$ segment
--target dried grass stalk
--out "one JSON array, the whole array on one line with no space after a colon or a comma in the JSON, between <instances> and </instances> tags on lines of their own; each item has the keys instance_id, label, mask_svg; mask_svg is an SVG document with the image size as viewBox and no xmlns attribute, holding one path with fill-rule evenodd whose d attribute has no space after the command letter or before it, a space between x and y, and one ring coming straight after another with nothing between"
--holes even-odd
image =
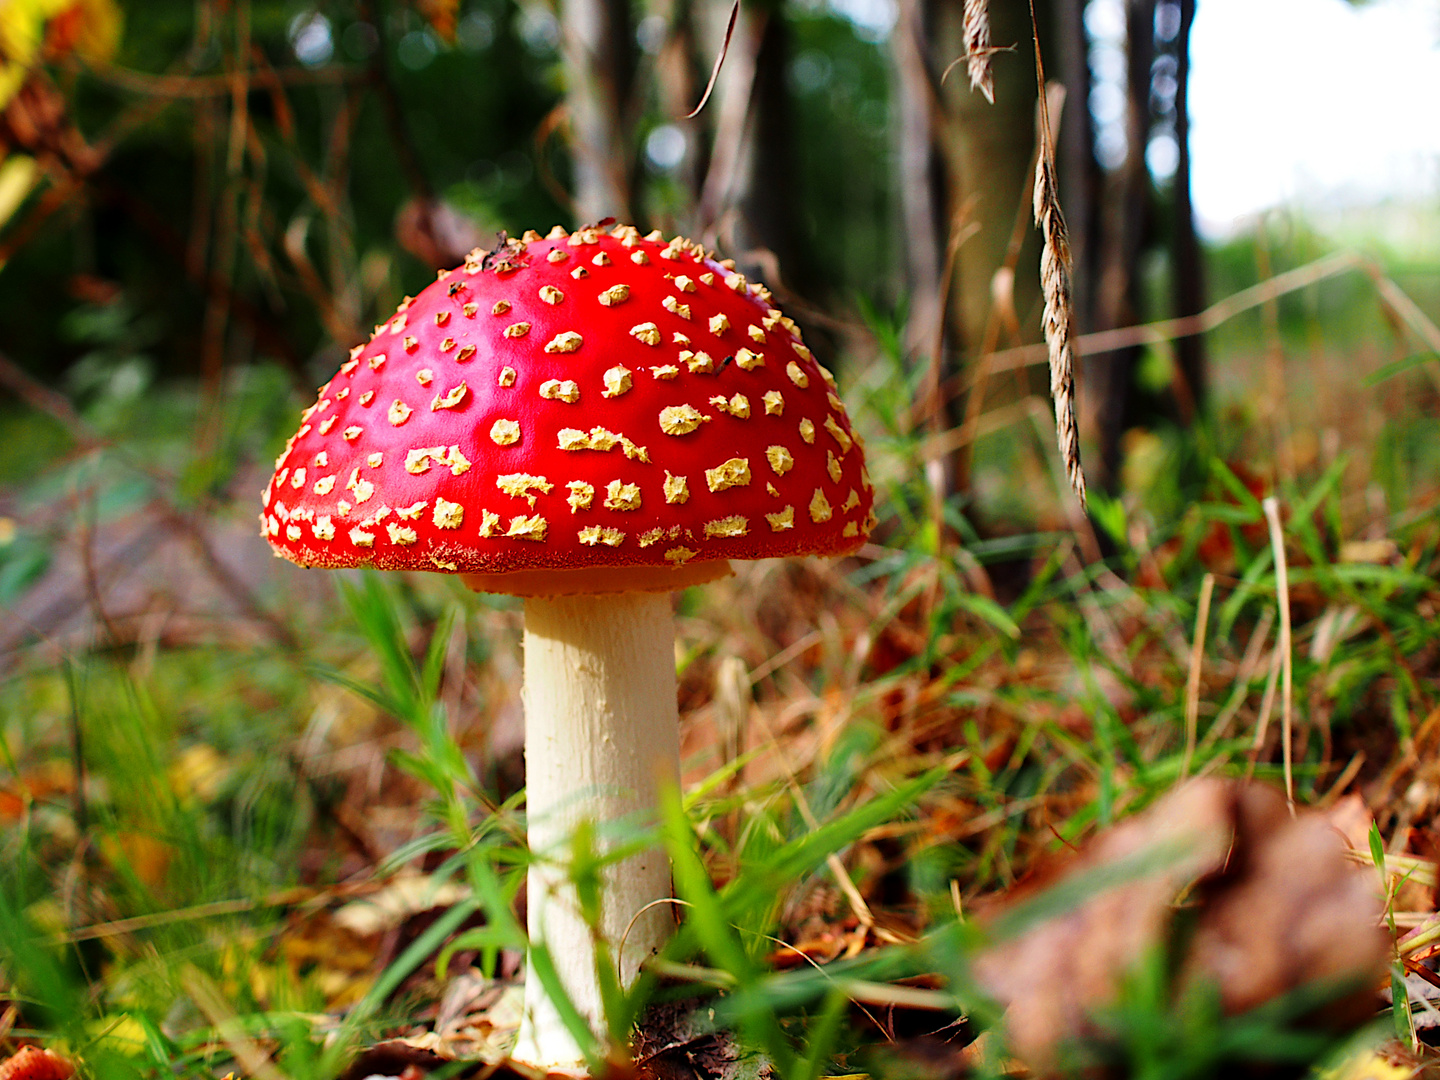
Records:
<instances>
[{"instance_id":1,"label":"dried grass stalk","mask_svg":"<svg viewBox=\"0 0 1440 1080\"><path fill-rule=\"evenodd\" d=\"M1069 481L1083 509L1086 505L1086 486L1081 462L1074 399L1074 354L1073 327L1075 316L1071 279L1072 261L1066 224L1061 210L1055 168L1055 134L1051 124L1049 102L1033 0L1029 2L1039 95L1039 145L1033 196L1034 219L1042 235L1041 280L1044 303L1042 324L1047 345L1059 448Z\"/></svg>"},{"instance_id":2,"label":"dried grass stalk","mask_svg":"<svg viewBox=\"0 0 1440 1080\"><path fill-rule=\"evenodd\" d=\"M1262 500L1262 507L1267 521L1276 575L1277 602L1280 618L1280 634L1277 649L1281 657L1282 671L1282 750L1285 791L1291 814L1295 813L1292 754L1293 730L1293 651L1287 564L1283 528L1279 515L1278 502L1273 495Z\"/></svg>"},{"instance_id":3,"label":"dried grass stalk","mask_svg":"<svg viewBox=\"0 0 1440 1080\"><path fill-rule=\"evenodd\" d=\"M1042 149L1038 158L1034 192L1034 217L1043 237L1041 261L1041 281L1044 298L1043 327L1048 349L1052 400L1055 408L1058 445L1069 481L1083 508L1086 503L1086 485L1080 458L1079 441L1074 400L1074 350L1072 338L1074 306L1071 282L1071 257L1066 224L1060 206L1047 122L1041 122Z\"/></svg>"},{"instance_id":4,"label":"dried grass stalk","mask_svg":"<svg viewBox=\"0 0 1440 1080\"><path fill-rule=\"evenodd\" d=\"M990 103L994 104L994 90L991 60L992 55L990 25L988 13L988 0L965 0L963 12L963 39L971 88L979 90Z\"/></svg>"}]
</instances>

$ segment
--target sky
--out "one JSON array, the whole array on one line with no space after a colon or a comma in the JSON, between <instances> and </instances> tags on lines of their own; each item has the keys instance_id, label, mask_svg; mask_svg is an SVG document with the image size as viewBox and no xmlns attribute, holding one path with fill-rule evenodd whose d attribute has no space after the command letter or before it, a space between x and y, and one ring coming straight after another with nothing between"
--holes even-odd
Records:
<instances>
[{"instance_id":1,"label":"sky","mask_svg":"<svg viewBox=\"0 0 1440 1080\"><path fill-rule=\"evenodd\" d=\"M1358 7L1340 0L1198 0L1191 48L1192 192L1201 227L1211 235L1228 233L1265 208L1283 204L1327 210L1374 204L1388 198L1426 202L1440 212L1440 4L1433 0L1380 0Z\"/></svg>"}]
</instances>

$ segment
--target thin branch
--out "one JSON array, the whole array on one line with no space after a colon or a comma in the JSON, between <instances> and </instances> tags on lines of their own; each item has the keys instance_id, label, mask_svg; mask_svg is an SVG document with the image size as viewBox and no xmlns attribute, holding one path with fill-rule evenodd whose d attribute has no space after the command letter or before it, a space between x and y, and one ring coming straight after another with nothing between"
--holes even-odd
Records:
<instances>
[{"instance_id":1,"label":"thin branch","mask_svg":"<svg viewBox=\"0 0 1440 1080\"><path fill-rule=\"evenodd\" d=\"M232 94L231 75L197 76L153 75L112 66L85 69L96 79L126 91L146 96L170 99L201 99L225 97ZM332 85L363 82L368 76L367 69L356 66L327 65L319 68L254 69L247 74L253 91L287 86Z\"/></svg>"},{"instance_id":2,"label":"thin branch","mask_svg":"<svg viewBox=\"0 0 1440 1080\"><path fill-rule=\"evenodd\" d=\"M1263 610L1260 618L1251 635L1234 680L1232 693L1201 743L1202 747L1209 747L1225 735L1231 722L1249 693L1251 682L1258 667L1263 649L1274 620L1274 614L1268 607Z\"/></svg>"},{"instance_id":3,"label":"thin branch","mask_svg":"<svg viewBox=\"0 0 1440 1080\"><path fill-rule=\"evenodd\" d=\"M741 160L758 70L758 53L768 16L764 8L751 12L739 42L740 49L735 62L731 64L727 88L719 107L709 166L701 188L701 195L697 211L699 230L713 247L712 236L724 214Z\"/></svg>"}]
</instances>

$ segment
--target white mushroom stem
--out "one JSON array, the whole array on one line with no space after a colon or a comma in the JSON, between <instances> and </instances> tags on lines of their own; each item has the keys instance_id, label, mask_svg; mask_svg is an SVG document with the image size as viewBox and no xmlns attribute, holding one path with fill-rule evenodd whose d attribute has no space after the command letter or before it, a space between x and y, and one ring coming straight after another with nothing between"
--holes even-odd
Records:
<instances>
[{"instance_id":1,"label":"white mushroom stem","mask_svg":"<svg viewBox=\"0 0 1440 1080\"><path fill-rule=\"evenodd\" d=\"M603 1042L606 1022L596 972L596 936L608 943L623 985L631 984L642 960L663 946L676 926L671 904L648 905L672 895L670 862L661 848L648 850L611 867L602 886L599 926L592 928L582 918L567 863L574 826L587 819L596 825L597 845L608 845L630 825L654 822L661 785L679 782L677 697L670 595L662 592L528 598L525 605L524 692L529 843L536 860L528 875L528 929L531 941L545 943L569 998ZM514 1059L546 1068L574 1069L583 1065L582 1055L530 964L527 968L524 1015Z\"/></svg>"}]
</instances>

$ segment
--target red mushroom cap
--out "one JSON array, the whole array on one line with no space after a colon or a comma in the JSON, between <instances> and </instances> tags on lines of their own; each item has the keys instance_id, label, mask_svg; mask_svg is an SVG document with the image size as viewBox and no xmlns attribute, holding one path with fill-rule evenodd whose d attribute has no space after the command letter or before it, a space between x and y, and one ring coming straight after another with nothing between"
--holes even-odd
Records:
<instances>
[{"instance_id":1,"label":"red mushroom cap","mask_svg":"<svg viewBox=\"0 0 1440 1080\"><path fill-rule=\"evenodd\" d=\"M873 493L860 446L828 371L814 361L795 324L770 304L770 294L683 238L667 242L624 225L607 233L591 228L508 241L492 254L476 249L461 268L445 272L352 353L305 413L264 492L261 531L280 555L303 566L425 570L490 575L575 568L666 567L739 558L848 553L859 547L873 523Z\"/></svg>"}]
</instances>

